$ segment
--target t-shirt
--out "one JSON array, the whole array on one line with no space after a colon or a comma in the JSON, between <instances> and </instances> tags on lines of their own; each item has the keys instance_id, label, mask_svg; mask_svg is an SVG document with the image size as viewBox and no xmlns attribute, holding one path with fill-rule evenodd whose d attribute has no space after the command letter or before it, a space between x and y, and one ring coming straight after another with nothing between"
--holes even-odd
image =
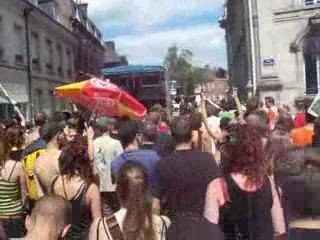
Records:
<instances>
[{"instance_id":1,"label":"t-shirt","mask_svg":"<svg viewBox=\"0 0 320 240\"><path fill-rule=\"evenodd\" d=\"M312 143L314 132L313 128L307 127L301 127L303 128L299 128L292 130L291 135L293 145L297 147L303 147L309 145L313 144Z\"/></svg>"},{"instance_id":2,"label":"t-shirt","mask_svg":"<svg viewBox=\"0 0 320 240\"><path fill-rule=\"evenodd\" d=\"M135 161L140 163L146 168L148 173L150 186L152 186L157 183L156 182L158 178L156 175L155 168L156 163L160 160L160 158L156 151L152 150L140 149L136 149L138 150L128 151L123 153L118 156L111 164L111 168L113 176L117 176L119 171L123 164L124 164L129 161Z\"/></svg>"},{"instance_id":3,"label":"t-shirt","mask_svg":"<svg viewBox=\"0 0 320 240\"><path fill-rule=\"evenodd\" d=\"M161 205L168 213L173 215L178 212L194 212L202 215L204 210L205 200L207 187L210 182L220 176L220 171L212 154L195 150L180 150L168 155L161 160L157 165L156 170L159 177L158 184L152 189L153 195L161 200Z\"/></svg>"},{"instance_id":4,"label":"t-shirt","mask_svg":"<svg viewBox=\"0 0 320 240\"><path fill-rule=\"evenodd\" d=\"M122 146L120 142L108 136L102 136L94 140L94 148L95 152L94 157L94 166L99 176L100 180L100 192L114 192L116 185L112 183L111 168L111 162L116 159L117 156L123 152Z\"/></svg>"}]
</instances>

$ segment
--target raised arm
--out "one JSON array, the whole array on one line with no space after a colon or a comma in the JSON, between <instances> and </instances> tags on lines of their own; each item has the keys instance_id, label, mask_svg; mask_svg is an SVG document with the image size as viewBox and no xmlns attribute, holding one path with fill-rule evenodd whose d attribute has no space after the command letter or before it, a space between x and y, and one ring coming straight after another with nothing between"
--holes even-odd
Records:
<instances>
[{"instance_id":1,"label":"raised arm","mask_svg":"<svg viewBox=\"0 0 320 240\"><path fill-rule=\"evenodd\" d=\"M244 114L242 108L241 103L238 96L237 92L234 92L233 95L233 97L235 101L238 113L239 113L239 121L242 122L243 122L244 118Z\"/></svg>"},{"instance_id":2,"label":"raised arm","mask_svg":"<svg viewBox=\"0 0 320 240\"><path fill-rule=\"evenodd\" d=\"M209 127L208 123L208 119L206 110L205 105L205 99L202 95L202 97L200 105L201 113L203 122L206 129L210 137L214 139L215 140L220 140L220 135L216 132L215 132Z\"/></svg>"},{"instance_id":3,"label":"raised arm","mask_svg":"<svg viewBox=\"0 0 320 240\"><path fill-rule=\"evenodd\" d=\"M87 149L89 158L92 162L94 159L94 131L92 127L88 127L86 123L86 129L87 141L87 145L88 149Z\"/></svg>"},{"instance_id":4,"label":"raised arm","mask_svg":"<svg viewBox=\"0 0 320 240\"><path fill-rule=\"evenodd\" d=\"M26 127L26 121L24 116L18 107L14 105L14 109L16 113L17 113L21 120L21 125L22 127Z\"/></svg>"}]
</instances>

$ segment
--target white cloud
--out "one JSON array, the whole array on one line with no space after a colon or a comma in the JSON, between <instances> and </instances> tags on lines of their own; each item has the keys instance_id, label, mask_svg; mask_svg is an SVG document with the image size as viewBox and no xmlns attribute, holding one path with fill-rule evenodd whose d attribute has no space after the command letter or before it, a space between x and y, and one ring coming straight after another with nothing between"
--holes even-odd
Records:
<instances>
[{"instance_id":1,"label":"white cloud","mask_svg":"<svg viewBox=\"0 0 320 240\"><path fill-rule=\"evenodd\" d=\"M130 63L137 64L162 64L167 50L172 44L177 44L178 48L191 50L194 55L194 63L201 66L208 64L218 66L226 67L224 31L217 26L219 25L206 25L192 26L188 28L153 33L149 33L141 35L129 36L121 36L114 39L116 43L118 52L121 54L127 55Z\"/></svg>"},{"instance_id":2,"label":"white cloud","mask_svg":"<svg viewBox=\"0 0 320 240\"><path fill-rule=\"evenodd\" d=\"M89 14L97 24L101 24L109 26L131 26L142 31L144 31L157 24L165 22L165 21L174 17L179 17L183 18L200 12L201 11L208 11L213 12L221 9L223 0L149 0L86 0L89 4Z\"/></svg>"},{"instance_id":3,"label":"white cloud","mask_svg":"<svg viewBox=\"0 0 320 240\"><path fill-rule=\"evenodd\" d=\"M225 0L86 0L89 4L89 15L100 29L129 29L133 30L130 34L126 33L113 39L109 39L110 33L103 32L105 39L114 40L117 48L120 54L127 55L130 63L135 64L162 64L166 51L171 44L176 44L180 48L190 49L194 54L194 63L201 65L209 64L219 66L226 67L224 31L218 27L216 22L212 22L205 24L178 29L167 30L171 28L167 24L168 21L179 18L187 18L198 14L202 12L208 12L219 15L222 11L222 5ZM166 26L166 30L159 30L159 26Z\"/></svg>"}]
</instances>

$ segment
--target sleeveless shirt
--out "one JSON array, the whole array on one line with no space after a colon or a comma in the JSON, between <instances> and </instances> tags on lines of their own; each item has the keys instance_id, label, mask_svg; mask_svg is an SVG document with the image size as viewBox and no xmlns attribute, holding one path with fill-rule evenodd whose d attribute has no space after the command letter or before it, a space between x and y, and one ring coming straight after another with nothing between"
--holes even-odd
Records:
<instances>
[{"instance_id":1,"label":"sleeveless shirt","mask_svg":"<svg viewBox=\"0 0 320 240\"><path fill-rule=\"evenodd\" d=\"M225 240L273 240L273 232L271 210L273 203L271 184L267 176L261 188L254 192L248 192L241 189L232 178L229 174L226 179L231 202L222 207L220 211L220 224L225 236Z\"/></svg>"},{"instance_id":2,"label":"sleeveless shirt","mask_svg":"<svg viewBox=\"0 0 320 240\"><path fill-rule=\"evenodd\" d=\"M91 222L90 208L87 206L86 201L86 196L89 186L85 183L83 183L79 188L75 195L71 199L65 199L70 201L72 208L72 217L71 221L72 223L70 228L66 236L65 235L65 239L75 240L79 240L86 239L88 234ZM56 182L60 176L56 176L56 177L53 181L51 187L51 191L54 195L54 186ZM64 197L66 198L66 196L62 196Z\"/></svg>"},{"instance_id":3,"label":"sleeveless shirt","mask_svg":"<svg viewBox=\"0 0 320 240\"><path fill-rule=\"evenodd\" d=\"M19 215L23 213L23 208L21 194L19 182L11 182L10 179L11 178L16 166L17 162L16 161L11 171L8 179L7 180L2 176L2 172L3 168L0 168L0 216L12 216Z\"/></svg>"}]
</instances>

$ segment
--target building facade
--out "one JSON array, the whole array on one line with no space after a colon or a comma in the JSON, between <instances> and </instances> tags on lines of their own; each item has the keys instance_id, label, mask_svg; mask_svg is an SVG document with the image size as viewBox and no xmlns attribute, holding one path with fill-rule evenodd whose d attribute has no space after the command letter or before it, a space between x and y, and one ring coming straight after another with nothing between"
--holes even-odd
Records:
<instances>
[{"instance_id":1,"label":"building facade","mask_svg":"<svg viewBox=\"0 0 320 240\"><path fill-rule=\"evenodd\" d=\"M231 84L237 86L245 94L248 87L258 94L262 100L266 96L271 96L275 98L278 103L285 104L293 106L295 101L299 99L308 98L312 97L320 93L320 15L320 0L284 0L278 1L274 0L266 1L251 0L245 1L231 0L227 0L225 15L221 22L221 26L226 29L226 36L228 56L230 80Z\"/></svg>"},{"instance_id":2,"label":"building facade","mask_svg":"<svg viewBox=\"0 0 320 240\"><path fill-rule=\"evenodd\" d=\"M17 102L24 113L30 118L32 111L44 110L49 113L68 108L68 103L54 98L53 91L55 87L75 80L81 73L99 74L103 61L104 47L101 35L97 29L88 19L84 10L72 0L49 0L44 1L38 0L0 0L0 82L10 98ZM0 119L6 119L12 111L12 107L2 93L0 95ZM84 24L80 30L80 24ZM82 21L86 20L86 24Z\"/></svg>"},{"instance_id":3,"label":"building facade","mask_svg":"<svg viewBox=\"0 0 320 240\"><path fill-rule=\"evenodd\" d=\"M127 56L121 56L117 53L115 43L114 41L107 41L106 43L105 41L106 50L104 59L103 68L109 68L121 66L126 66L128 65L128 61L126 57Z\"/></svg>"},{"instance_id":4,"label":"building facade","mask_svg":"<svg viewBox=\"0 0 320 240\"><path fill-rule=\"evenodd\" d=\"M221 100L227 97L227 93L229 89L228 79L227 72L220 68L216 70L218 71L212 71L207 82L206 83L202 85L202 90L206 95L209 98L214 101L217 100Z\"/></svg>"}]
</instances>

